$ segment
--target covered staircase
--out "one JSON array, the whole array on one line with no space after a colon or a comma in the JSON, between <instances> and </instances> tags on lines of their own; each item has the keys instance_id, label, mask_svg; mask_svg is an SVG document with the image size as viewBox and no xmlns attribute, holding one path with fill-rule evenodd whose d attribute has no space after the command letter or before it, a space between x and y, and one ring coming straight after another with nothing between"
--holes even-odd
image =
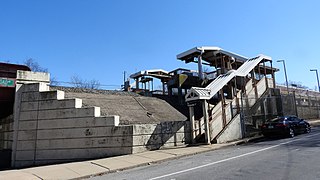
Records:
<instances>
[{"instance_id":1,"label":"covered staircase","mask_svg":"<svg viewBox=\"0 0 320 180\"><path fill-rule=\"evenodd\" d=\"M243 138L247 135L245 129L247 122L252 122L252 118L248 114L251 108L257 108L257 104L266 95L269 88L275 88L274 75L274 70L272 67L272 61L270 57L263 55L259 55L241 62L239 67L231 67L219 75L205 87L192 87L185 97L189 107L189 112L191 124L193 143L204 137L205 143L221 143ZM198 62L201 61L206 52L204 49L199 48L201 52L198 56ZM202 108L202 114L195 117L195 109L200 107ZM266 62L271 63L271 68L266 66ZM218 50L214 50L212 54L219 54ZM221 63L217 65L222 65L224 59L223 57ZM227 54L232 57L232 54Z\"/></svg>"}]
</instances>

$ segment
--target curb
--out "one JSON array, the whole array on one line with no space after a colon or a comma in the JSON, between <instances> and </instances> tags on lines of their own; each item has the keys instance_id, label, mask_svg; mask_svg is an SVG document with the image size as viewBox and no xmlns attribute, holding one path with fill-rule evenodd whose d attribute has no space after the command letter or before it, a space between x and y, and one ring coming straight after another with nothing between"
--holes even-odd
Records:
<instances>
[{"instance_id":1,"label":"curb","mask_svg":"<svg viewBox=\"0 0 320 180\"><path fill-rule=\"evenodd\" d=\"M154 160L150 159L150 161L144 163L130 164L125 165L121 167L111 170L106 167L102 167L106 169L105 171L95 172L91 171L85 175L81 175L70 177L64 179L80 179L93 177L100 176L106 174L125 170L143 166L147 166L153 164L164 162L194 155L208 152L224 148L231 146L236 146L257 141L258 141L264 138L262 135L258 135L240 140L237 141L229 142L222 144L213 144L209 145L203 144L193 144L186 146L182 147L172 148L173 149L182 149L186 148L186 149L190 148L189 151L191 152L179 153L174 153L168 149L161 149L154 152L162 153L171 154L175 156L159 160ZM4 179L42 179L41 177L31 172L33 171L28 172L28 169L21 169L19 170L0 171L0 174L4 175ZM320 126L320 120L316 120L318 121L309 122L312 127ZM69 171L73 171L67 167L69 163L61 164L62 166L58 168L65 168ZM58 165L49 165L47 170L50 170L54 166L60 166ZM192 147L199 147L199 149L191 150ZM90 161L83 161L92 164L95 164ZM47 168L43 166L39 166L42 168ZM133 155L137 155L140 153L132 154ZM101 166L96 164L94 165ZM36 168L38 167L33 167Z\"/></svg>"},{"instance_id":2,"label":"curb","mask_svg":"<svg viewBox=\"0 0 320 180\"><path fill-rule=\"evenodd\" d=\"M249 143L253 142L258 141L264 138L264 136L262 135L258 135L256 136L247 138L232 142L229 142L224 144L220 144L221 146L213 148L208 148L208 149L195 152L189 153L182 155L177 155L177 156L161 160L156 161L152 161L149 163L144 163L128 167L121 168L111 171L105 172L107 173L94 174L88 177L90 177L99 176L105 174L121 171L134 168L137 167L146 166L152 164L159 163L172 160L181 158L195 155L199 154L216 150L231 146L235 146ZM183 147L179 147L182 148L195 147L199 147L214 146L214 144L209 145L203 144L193 144ZM312 127L320 126L320 119L319 121L309 122ZM86 178L84 177L80 177L76 179ZM164 150L166 149L161 149Z\"/></svg>"},{"instance_id":3,"label":"curb","mask_svg":"<svg viewBox=\"0 0 320 180\"><path fill-rule=\"evenodd\" d=\"M188 153L181 155L177 155L177 156L161 160L158 160L152 161L148 163L144 163L126 167L117 169L103 173L95 174L93 174L90 176L76 178L76 179L80 179L90 177L100 176L105 174L112 173L116 172L130 169L138 167L145 166L168 161L191 156L195 155L212 151L217 150L228 147L233 146L235 146L252 142L263 138L263 136L256 136L249 138L240 140L233 142L222 144L221 143L219 147L212 148L208 148L208 149L195 152ZM195 144L191 145L184 148L193 147L202 147L214 145L214 144L209 145L203 144Z\"/></svg>"},{"instance_id":4,"label":"curb","mask_svg":"<svg viewBox=\"0 0 320 180\"><path fill-rule=\"evenodd\" d=\"M258 136L257 136L246 139L243 140L238 142L235 142L235 145L239 145L253 142L259 140L263 139L265 137L261 135L260 135Z\"/></svg>"}]
</instances>

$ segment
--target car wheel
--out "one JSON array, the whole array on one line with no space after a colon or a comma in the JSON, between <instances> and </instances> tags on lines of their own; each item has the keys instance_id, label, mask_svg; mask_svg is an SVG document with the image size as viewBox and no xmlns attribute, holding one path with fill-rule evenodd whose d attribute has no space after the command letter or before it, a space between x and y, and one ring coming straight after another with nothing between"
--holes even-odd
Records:
<instances>
[{"instance_id":1,"label":"car wheel","mask_svg":"<svg viewBox=\"0 0 320 180\"><path fill-rule=\"evenodd\" d=\"M311 127L310 126L306 126L305 131L305 133L310 133L311 131Z\"/></svg>"},{"instance_id":2,"label":"car wheel","mask_svg":"<svg viewBox=\"0 0 320 180\"><path fill-rule=\"evenodd\" d=\"M295 133L293 129L291 127L289 130L289 135L288 133L289 137L293 138L295 135Z\"/></svg>"}]
</instances>

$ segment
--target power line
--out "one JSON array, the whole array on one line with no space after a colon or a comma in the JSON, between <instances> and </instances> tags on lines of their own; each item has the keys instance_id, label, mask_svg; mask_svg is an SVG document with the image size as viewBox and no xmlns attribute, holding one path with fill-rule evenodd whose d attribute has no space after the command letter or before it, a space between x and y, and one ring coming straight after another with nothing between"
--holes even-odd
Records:
<instances>
[{"instance_id":1,"label":"power line","mask_svg":"<svg viewBox=\"0 0 320 180\"><path fill-rule=\"evenodd\" d=\"M73 85L82 84L80 83L73 82L59 81L54 81L52 82L56 83L60 84L58 83L65 84L69 84ZM97 85L104 87L121 87L121 85L107 84L102 84L98 83Z\"/></svg>"}]
</instances>

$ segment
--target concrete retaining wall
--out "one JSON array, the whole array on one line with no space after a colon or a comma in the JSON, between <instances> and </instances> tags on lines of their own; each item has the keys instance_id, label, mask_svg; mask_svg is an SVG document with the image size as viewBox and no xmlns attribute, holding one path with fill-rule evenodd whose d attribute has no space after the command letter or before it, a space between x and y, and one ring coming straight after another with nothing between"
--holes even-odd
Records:
<instances>
[{"instance_id":1,"label":"concrete retaining wall","mask_svg":"<svg viewBox=\"0 0 320 180\"><path fill-rule=\"evenodd\" d=\"M296 98L297 112L299 117L307 119L316 119L320 117L320 96L311 96L313 95L308 96L296 95L295 100Z\"/></svg>"},{"instance_id":2,"label":"concrete retaining wall","mask_svg":"<svg viewBox=\"0 0 320 180\"><path fill-rule=\"evenodd\" d=\"M133 153L142 152L142 151L159 149L165 147L179 146L190 143L191 139L190 138L190 126L189 121L176 121L172 122L162 122L158 124L149 124L133 125Z\"/></svg>"},{"instance_id":3,"label":"concrete retaining wall","mask_svg":"<svg viewBox=\"0 0 320 180\"><path fill-rule=\"evenodd\" d=\"M16 94L14 118L14 123L12 162L12 167L22 167L47 164L66 162L128 154L165 147L175 146L184 144L190 141L190 130L188 122L184 121L164 122L157 124L145 124L127 125L119 126L119 116L115 115L109 116L100 116L100 107L82 107L82 100L77 98L69 99L65 99L63 91L56 90L50 91L47 83L37 83L35 84L25 84L20 86Z\"/></svg>"},{"instance_id":4,"label":"concrete retaining wall","mask_svg":"<svg viewBox=\"0 0 320 180\"><path fill-rule=\"evenodd\" d=\"M67 161L73 161L91 158L96 158L108 156L127 154L131 153L132 137L132 127L125 126L121 127L116 126L119 121L119 116L100 117L100 111L99 107L94 107L82 108L82 103L81 99L64 99L64 91L42 91L47 89L45 85L41 84L30 84L24 85L20 92L20 101L17 134L15 143L16 147L13 156L13 166L16 167L28 166Z\"/></svg>"},{"instance_id":5,"label":"concrete retaining wall","mask_svg":"<svg viewBox=\"0 0 320 180\"><path fill-rule=\"evenodd\" d=\"M13 117L12 115L5 118L1 119L0 120L0 171L2 168L6 168L10 167L11 157L12 148L13 138Z\"/></svg>"},{"instance_id":6,"label":"concrete retaining wall","mask_svg":"<svg viewBox=\"0 0 320 180\"><path fill-rule=\"evenodd\" d=\"M132 127L116 127L119 120L119 116L100 117L100 111L99 107L94 107L82 108L82 103L81 99L64 99L64 91L48 91L40 92L43 90L47 90L47 88L41 89L41 87L46 87L42 84L27 84L21 89L19 114L16 144L16 148L13 154L13 166L18 167L52 163L58 162L71 161L117 155L128 154L132 152L131 148L132 142Z\"/></svg>"},{"instance_id":7,"label":"concrete retaining wall","mask_svg":"<svg viewBox=\"0 0 320 180\"><path fill-rule=\"evenodd\" d=\"M0 120L0 150L12 150L13 132L13 115L9 116Z\"/></svg>"},{"instance_id":8,"label":"concrete retaining wall","mask_svg":"<svg viewBox=\"0 0 320 180\"><path fill-rule=\"evenodd\" d=\"M306 119L315 119L320 118L320 93L316 92L309 93L308 91L305 92L301 90L302 91L297 91L295 94L291 93L290 95L284 94L283 93L281 99L282 97L283 111L284 115L293 115L297 114L300 117Z\"/></svg>"}]
</instances>

